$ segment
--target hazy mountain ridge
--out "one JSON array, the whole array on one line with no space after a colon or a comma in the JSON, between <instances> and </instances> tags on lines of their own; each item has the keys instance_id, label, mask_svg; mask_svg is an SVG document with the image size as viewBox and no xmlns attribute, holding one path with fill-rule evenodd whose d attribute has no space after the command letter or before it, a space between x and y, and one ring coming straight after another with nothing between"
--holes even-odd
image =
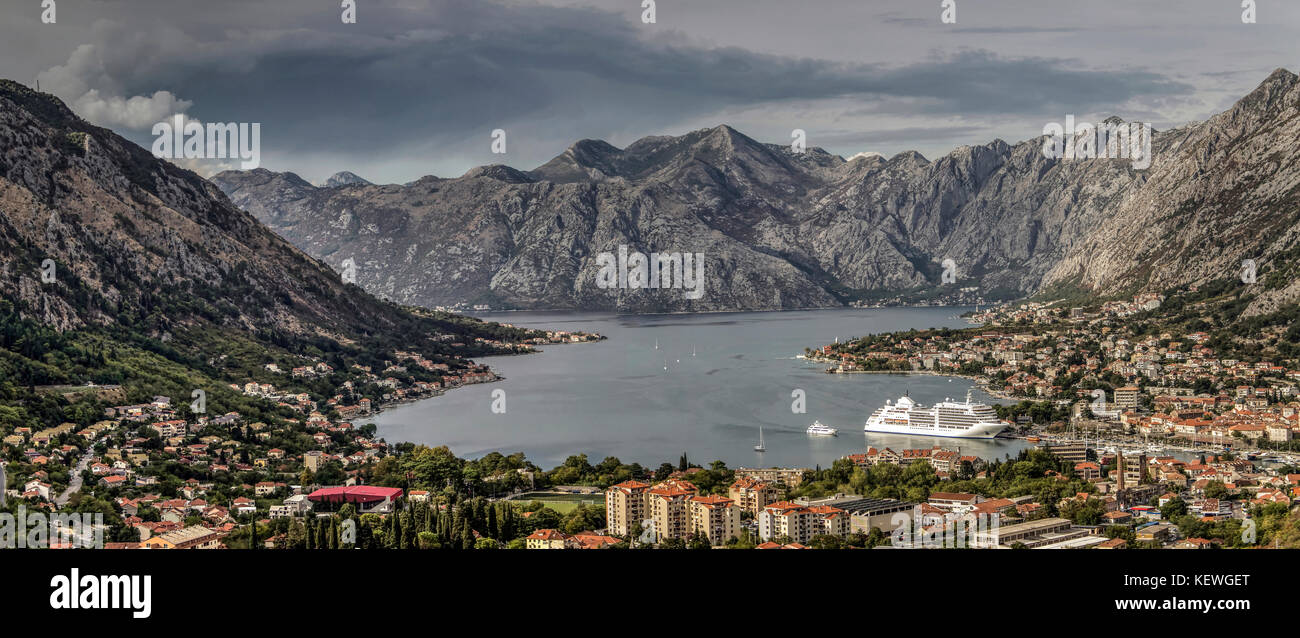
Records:
<instances>
[{"instance_id":1,"label":"hazy mountain ridge","mask_svg":"<svg viewBox=\"0 0 1300 638\"><path fill-rule=\"evenodd\" d=\"M59 330L120 326L140 336L169 341L174 332L205 326L275 337L280 342L325 338L349 343L380 334L392 342L409 336L413 345L433 331L464 332L467 328L435 318L418 317L342 282L338 274L297 248L236 207L213 184L152 154L109 131L80 121L58 98L0 79L0 292L18 314ZM53 262L53 282L42 281L42 264ZM291 175L286 182L311 186Z\"/></svg>"},{"instance_id":2,"label":"hazy mountain ridge","mask_svg":"<svg viewBox=\"0 0 1300 638\"><path fill-rule=\"evenodd\" d=\"M372 183L349 171L341 171L329 177L321 186L326 188L330 188L357 184L368 185Z\"/></svg>"},{"instance_id":3,"label":"hazy mountain ridge","mask_svg":"<svg viewBox=\"0 0 1300 638\"><path fill-rule=\"evenodd\" d=\"M958 263L959 285L1026 295L1052 285L1082 287L1103 295L1166 287L1230 276L1247 255L1263 264L1294 243L1297 152L1286 145L1298 104L1295 74L1279 69L1231 109L1200 124L1152 134L1153 163L1148 170L1134 170L1131 160L1059 160L1043 156L1043 138L962 147L932 162L913 152L846 160L815 148L798 155L785 146L758 143L726 125L674 136L646 137L620 149L599 140L583 140L531 172L498 165L475 168L457 179L426 177L404 186L356 185L341 189L319 189L293 176L263 170L221 173L212 180L236 202L297 245L337 268L348 256L357 260L357 282L373 292L407 303L437 305L466 301L518 307L604 309L638 312L764 309L829 306L872 293L936 286L944 258ZM677 291L605 290L595 287L596 255L623 244L634 250L705 253L707 288L701 300L687 300ZM1260 304L1275 304L1295 297L1294 292ZM1275 239L1262 241L1262 229L1272 229Z\"/></svg>"}]
</instances>

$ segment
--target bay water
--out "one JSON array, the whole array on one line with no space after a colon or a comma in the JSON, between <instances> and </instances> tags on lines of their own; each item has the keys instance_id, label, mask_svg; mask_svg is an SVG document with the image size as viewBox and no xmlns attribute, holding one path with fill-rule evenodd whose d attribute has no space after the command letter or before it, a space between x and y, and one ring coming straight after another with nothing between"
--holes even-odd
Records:
<instances>
[{"instance_id":1,"label":"bay water","mask_svg":"<svg viewBox=\"0 0 1300 638\"><path fill-rule=\"evenodd\" d=\"M441 396L391 408L371 418L384 439L447 446L460 457L476 458L494 450L506 454L521 451L536 464L548 470L575 454L586 454L592 465L611 455L652 468L666 461L676 465L682 453L701 466L720 459L732 467L825 467L846 454L865 452L868 446L899 449L939 446L990 459L1013 455L1028 444L1020 440L972 440L863 433L864 421L876 408L905 394L926 405L949 398L961 400L973 385L969 379L917 374L826 374L826 366L801 359L805 349L868 334L935 327L964 327L963 306L667 315L619 315L606 313L524 312L481 314L480 318L527 327L600 333L608 338L602 342L544 346L544 353L478 359L505 377L503 381L454 389ZM836 437L809 436L805 429L815 420L840 430ZM805 413L794 412L797 390L803 392ZM989 403L997 402L975 387L973 398ZM766 452L754 452L761 426Z\"/></svg>"}]
</instances>

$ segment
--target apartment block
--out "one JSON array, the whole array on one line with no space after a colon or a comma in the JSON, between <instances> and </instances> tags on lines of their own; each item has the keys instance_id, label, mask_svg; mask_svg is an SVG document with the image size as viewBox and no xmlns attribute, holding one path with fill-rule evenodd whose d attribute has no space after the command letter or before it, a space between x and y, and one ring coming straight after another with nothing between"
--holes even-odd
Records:
<instances>
[{"instance_id":1,"label":"apartment block","mask_svg":"<svg viewBox=\"0 0 1300 638\"><path fill-rule=\"evenodd\" d=\"M735 499L717 495L700 495L697 486L685 480L668 480L652 486L638 481L628 481L613 486L606 491L606 509L609 534L628 536L635 524L648 522L652 525L658 542L672 538L686 540L696 533L706 536L713 545L721 545L731 538L741 535L740 508Z\"/></svg>"},{"instance_id":2,"label":"apartment block","mask_svg":"<svg viewBox=\"0 0 1300 638\"><path fill-rule=\"evenodd\" d=\"M747 511L757 516L768 504L778 501L782 492L778 485L755 478L742 477L738 479L729 487L728 495L742 511Z\"/></svg>"},{"instance_id":3,"label":"apartment block","mask_svg":"<svg viewBox=\"0 0 1300 638\"><path fill-rule=\"evenodd\" d=\"M686 481L670 480L651 487L647 492L647 519L652 521L658 542L670 538L687 539L691 534L689 500L699 492L694 485Z\"/></svg>"},{"instance_id":4,"label":"apartment block","mask_svg":"<svg viewBox=\"0 0 1300 638\"><path fill-rule=\"evenodd\" d=\"M698 533L708 538L710 543L715 546L724 544L727 540L740 535L740 510L732 499L720 496L692 496L689 501L689 530L691 535Z\"/></svg>"},{"instance_id":5,"label":"apartment block","mask_svg":"<svg viewBox=\"0 0 1300 638\"><path fill-rule=\"evenodd\" d=\"M785 536L795 543L806 543L815 536L826 534L840 536L847 534L851 528L850 515L844 510L830 506L810 506L788 501L782 501L767 505L758 517L759 536L761 540L768 541Z\"/></svg>"},{"instance_id":6,"label":"apartment block","mask_svg":"<svg viewBox=\"0 0 1300 638\"><path fill-rule=\"evenodd\" d=\"M618 536L628 536L634 524L646 519L646 492L650 488L649 484L634 480L630 480L612 486L606 490L606 512L608 527L607 533Z\"/></svg>"},{"instance_id":7,"label":"apartment block","mask_svg":"<svg viewBox=\"0 0 1300 638\"><path fill-rule=\"evenodd\" d=\"M1114 403L1121 409L1136 409L1139 404L1139 388L1132 386L1115 388L1114 393Z\"/></svg>"},{"instance_id":8,"label":"apartment block","mask_svg":"<svg viewBox=\"0 0 1300 638\"><path fill-rule=\"evenodd\" d=\"M805 468L738 468L735 473L737 477L747 477L770 483L781 483L790 487L796 487L802 482L804 473L810 471Z\"/></svg>"}]
</instances>

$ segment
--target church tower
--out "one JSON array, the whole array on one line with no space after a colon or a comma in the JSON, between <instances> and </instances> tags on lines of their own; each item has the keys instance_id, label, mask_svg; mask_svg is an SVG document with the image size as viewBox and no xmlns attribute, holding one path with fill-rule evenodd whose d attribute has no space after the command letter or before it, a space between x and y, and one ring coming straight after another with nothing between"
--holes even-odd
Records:
<instances>
[{"instance_id":1,"label":"church tower","mask_svg":"<svg viewBox=\"0 0 1300 638\"><path fill-rule=\"evenodd\" d=\"M1126 497L1125 464L1122 451L1117 450L1117 465L1116 498L1118 502L1122 505L1126 504Z\"/></svg>"}]
</instances>

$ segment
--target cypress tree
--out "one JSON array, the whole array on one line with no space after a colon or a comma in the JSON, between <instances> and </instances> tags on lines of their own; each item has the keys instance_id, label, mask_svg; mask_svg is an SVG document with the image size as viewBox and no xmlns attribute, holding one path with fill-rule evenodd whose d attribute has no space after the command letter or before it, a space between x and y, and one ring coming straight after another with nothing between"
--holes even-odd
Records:
<instances>
[{"instance_id":1,"label":"cypress tree","mask_svg":"<svg viewBox=\"0 0 1300 638\"><path fill-rule=\"evenodd\" d=\"M461 538L461 549L472 549L474 546L474 539L468 522L465 523L462 529Z\"/></svg>"}]
</instances>

